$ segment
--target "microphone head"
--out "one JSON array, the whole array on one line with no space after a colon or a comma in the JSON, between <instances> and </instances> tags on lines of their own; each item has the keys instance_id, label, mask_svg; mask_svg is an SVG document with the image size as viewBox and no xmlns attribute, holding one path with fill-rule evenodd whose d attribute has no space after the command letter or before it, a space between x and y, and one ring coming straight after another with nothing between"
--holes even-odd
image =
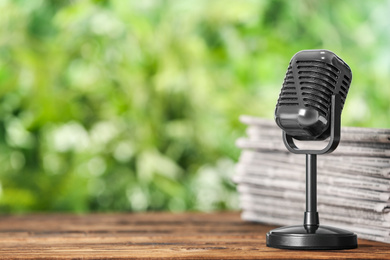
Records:
<instances>
[{"instance_id":1,"label":"microphone head","mask_svg":"<svg viewBox=\"0 0 390 260\"><path fill-rule=\"evenodd\" d=\"M321 140L326 139L329 135L331 100L332 95L339 94L341 98L341 108L343 108L352 78L352 73L350 68L344 61L331 51L325 50L304 50L297 53L292 57L287 71L275 110L275 120L278 126L289 135L299 140Z\"/></svg>"}]
</instances>

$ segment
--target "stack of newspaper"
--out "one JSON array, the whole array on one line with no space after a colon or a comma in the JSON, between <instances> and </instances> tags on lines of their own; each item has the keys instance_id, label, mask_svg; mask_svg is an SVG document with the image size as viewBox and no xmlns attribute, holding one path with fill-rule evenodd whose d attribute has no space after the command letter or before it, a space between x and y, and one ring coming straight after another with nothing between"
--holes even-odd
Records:
<instances>
[{"instance_id":1,"label":"stack of newspaper","mask_svg":"<svg viewBox=\"0 0 390 260\"><path fill-rule=\"evenodd\" d=\"M341 132L341 141L338 147L333 153L317 156L317 189L318 209L321 225L333 226L353 231L361 238L390 243L390 129L381 129L350 127L342 127ZM241 116L240 121L248 126L246 131L247 137L238 139L236 144L242 151L233 179L237 186L240 196L240 202L243 220L280 225L298 225L303 223L303 213L305 209L305 155L291 154L283 143L281 130L274 121L248 116ZM295 142L299 148L321 148L326 145L326 141L314 142Z\"/></svg>"}]
</instances>

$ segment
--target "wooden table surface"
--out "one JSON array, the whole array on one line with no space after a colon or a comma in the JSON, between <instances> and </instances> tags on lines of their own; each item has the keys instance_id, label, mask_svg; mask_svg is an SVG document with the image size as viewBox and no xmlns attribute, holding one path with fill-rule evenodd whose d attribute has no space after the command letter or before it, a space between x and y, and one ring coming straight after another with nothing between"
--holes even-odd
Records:
<instances>
[{"instance_id":1,"label":"wooden table surface","mask_svg":"<svg viewBox=\"0 0 390 260\"><path fill-rule=\"evenodd\" d=\"M260 259L340 259L344 258L355 259L390 259L390 244L386 244L364 240L359 240L359 248L351 250L331 251L310 251L284 250L269 248L265 246L265 233L275 227L245 222L240 219L239 213L185 213L181 214L163 213L116 214L70 215L64 214L46 215L0 216L0 259L94 259L103 259L158 258L165 257L171 259Z\"/></svg>"}]
</instances>

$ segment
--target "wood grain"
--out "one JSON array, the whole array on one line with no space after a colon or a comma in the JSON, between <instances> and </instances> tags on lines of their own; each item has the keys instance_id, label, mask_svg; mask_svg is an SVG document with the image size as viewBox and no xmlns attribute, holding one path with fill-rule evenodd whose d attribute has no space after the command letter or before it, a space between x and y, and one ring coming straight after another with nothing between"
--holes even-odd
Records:
<instances>
[{"instance_id":1,"label":"wood grain","mask_svg":"<svg viewBox=\"0 0 390 260\"><path fill-rule=\"evenodd\" d=\"M211 214L193 213L174 214L170 213L116 214L70 215L63 214L47 215L5 216L0 217L0 259L129 259L133 258L144 259L162 258L177 259L322 259L390 259L390 245L364 240L359 240L359 249L336 251L312 251L284 250L269 248L265 246L265 233L275 227L251 223L243 222L237 213L215 213Z\"/></svg>"}]
</instances>

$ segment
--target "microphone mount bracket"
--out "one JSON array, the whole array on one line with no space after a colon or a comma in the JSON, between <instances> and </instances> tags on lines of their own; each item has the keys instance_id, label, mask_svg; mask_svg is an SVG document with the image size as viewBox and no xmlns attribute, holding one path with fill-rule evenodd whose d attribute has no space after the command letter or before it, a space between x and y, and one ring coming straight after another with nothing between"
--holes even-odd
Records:
<instances>
[{"instance_id":1,"label":"microphone mount bracket","mask_svg":"<svg viewBox=\"0 0 390 260\"><path fill-rule=\"evenodd\" d=\"M331 100L330 127L330 138L327 146L320 150L303 149L299 149L296 145L292 136L283 131L283 140L286 147L290 152L298 154L325 154L333 152L337 147L340 141L341 117L341 98L339 94L335 94L331 96Z\"/></svg>"}]
</instances>

